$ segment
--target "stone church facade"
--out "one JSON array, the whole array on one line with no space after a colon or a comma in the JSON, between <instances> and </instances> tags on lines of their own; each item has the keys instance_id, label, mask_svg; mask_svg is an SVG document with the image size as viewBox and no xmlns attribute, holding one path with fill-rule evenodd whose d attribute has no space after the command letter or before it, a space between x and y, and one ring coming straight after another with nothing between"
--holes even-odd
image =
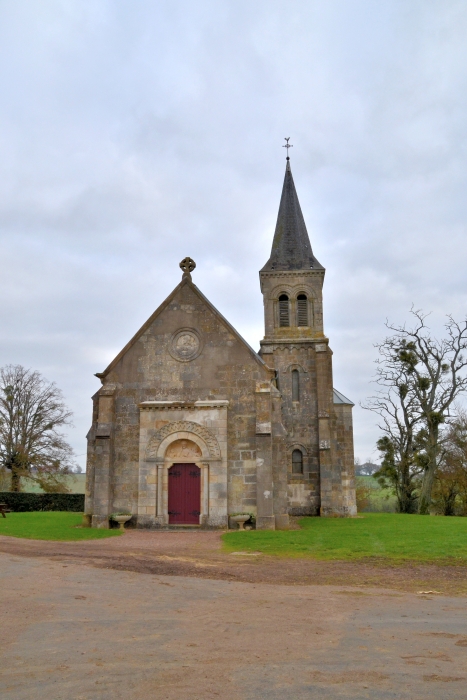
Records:
<instances>
[{"instance_id":1,"label":"stone church facade","mask_svg":"<svg viewBox=\"0 0 467 700\"><path fill-rule=\"evenodd\" d=\"M93 527L108 527L111 513L129 511L137 527L160 528L185 526L227 528L229 513L254 513L258 529L286 529L291 515L351 516L356 513L353 463L352 403L332 387L332 354L323 326L322 290L325 270L314 257L288 161L270 259L259 273L265 313L265 334L257 354L191 281L194 263L189 257L181 261L182 281L104 371L96 375L103 385L93 398L92 426L88 434L86 517Z\"/></svg>"}]
</instances>

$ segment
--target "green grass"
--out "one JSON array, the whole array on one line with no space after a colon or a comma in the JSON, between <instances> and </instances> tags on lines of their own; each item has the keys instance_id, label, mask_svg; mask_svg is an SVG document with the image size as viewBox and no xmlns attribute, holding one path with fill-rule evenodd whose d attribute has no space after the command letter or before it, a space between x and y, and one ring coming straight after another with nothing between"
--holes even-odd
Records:
<instances>
[{"instance_id":1,"label":"green grass","mask_svg":"<svg viewBox=\"0 0 467 700\"><path fill-rule=\"evenodd\" d=\"M6 518L0 517L0 535L6 535L14 537L42 540L69 541L96 539L115 536L121 534L121 530L105 530L79 527L82 522L82 514L70 512L28 512L24 513L9 513Z\"/></svg>"},{"instance_id":2,"label":"green grass","mask_svg":"<svg viewBox=\"0 0 467 700\"><path fill-rule=\"evenodd\" d=\"M467 563L467 518L455 517L437 517L384 513L366 513L357 518L304 518L300 520L301 530L281 531L253 531L226 533L223 537L225 551L254 551L291 557L308 557L324 560L357 560L373 557L395 560L438 561L457 563Z\"/></svg>"}]
</instances>

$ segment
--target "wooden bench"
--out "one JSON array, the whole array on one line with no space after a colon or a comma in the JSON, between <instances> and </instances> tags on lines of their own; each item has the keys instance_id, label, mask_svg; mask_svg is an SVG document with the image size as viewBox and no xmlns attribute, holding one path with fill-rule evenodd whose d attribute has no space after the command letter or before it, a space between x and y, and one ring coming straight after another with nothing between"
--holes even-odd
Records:
<instances>
[{"instance_id":1,"label":"wooden bench","mask_svg":"<svg viewBox=\"0 0 467 700\"><path fill-rule=\"evenodd\" d=\"M10 513L12 512L9 508L8 510L7 504L3 503L0 503L0 512L3 518L6 518L6 513Z\"/></svg>"}]
</instances>

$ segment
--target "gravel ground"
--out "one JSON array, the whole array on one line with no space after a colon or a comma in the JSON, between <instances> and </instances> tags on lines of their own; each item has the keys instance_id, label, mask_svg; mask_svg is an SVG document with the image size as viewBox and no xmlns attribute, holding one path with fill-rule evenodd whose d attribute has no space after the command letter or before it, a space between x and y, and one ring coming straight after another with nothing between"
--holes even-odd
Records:
<instances>
[{"instance_id":1,"label":"gravel ground","mask_svg":"<svg viewBox=\"0 0 467 700\"><path fill-rule=\"evenodd\" d=\"M339 699L352 700L396 698L400 700L464 699L467 677L467 597L407 593L385 588L301 584L297 586L228 580L226 568L222 580L207 578L206 570L211 566L217 571L218 543L215 534L128 533L125 537L90 543L56 544L15 540L20 553L0 553L1 647L1 696L6 700L135 700L149 697L158 700L208 700L221 697L226 700ZM151 566L175 566L174 560L191 571L190 576L142 575ZM231 570L245 567L243 577L280 570L266 563L237 563L239 556ZM139 562L135 570L115 571L115 562L133 560ZM141 559L152 562L141 569ZM3 552L9 543L2 540Z\"/></svg>"},{"instance_id":2,"label":"gravel ground","mask_svg":"<svg viewBox=\"0 0 467 700\"><path fill-rule=\"evenodd\" d=\"M394 565L382 560L373 559L359 562L317 561L302 558L285 560L277 557L265 556L232 555L222 552L219 532L162 531L127 530L124 536L100 540L76 542L53 542L5 537L0 537L0 552L22 556L44 557L71 562L80 562L98 567L160 575L174 575L232 581L292 585L340 585L388 587L403 591L435 590L448 595L467 595L467 567L407 563L403 565Z\"/></svg>"}]
</instances>

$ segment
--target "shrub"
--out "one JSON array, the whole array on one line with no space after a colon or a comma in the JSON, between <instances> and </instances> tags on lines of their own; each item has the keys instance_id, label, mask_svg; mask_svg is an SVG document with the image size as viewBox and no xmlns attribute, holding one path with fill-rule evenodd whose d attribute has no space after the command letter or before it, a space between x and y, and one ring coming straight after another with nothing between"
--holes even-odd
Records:
<instances>
[{"instance_id":1,"label":"shrub","mask_svg":"<svg viewBox=\"0 0 467 700\"><path fill-rule=\"evenodd\" d=\"M11 485L11 472L8 470L2 467L0 467L0 493L9 490Z\"/></svg>"},{"instance_id":2,"label":"shrub","mask_svg":"<svg viewBox=\"0 0 467 700\"><path fill-rule=\"evenodd\" d=\"M369 508L370 504L371 489L365 482L357 480L356 487L356 499L357 511L361 512Z\"/></svg>"},{"instance_id":3,"label":"shrub","mask_svg":"<svg viewBox=\"0 0 467 700\"><path fill-rule=\"evenodd\" d=\"M10 510L14 512L53 511L59 511L84 512L84 494L56 493L34 493L0 492L0 502L5 503Z\"/></svg>"}]
</instances>

